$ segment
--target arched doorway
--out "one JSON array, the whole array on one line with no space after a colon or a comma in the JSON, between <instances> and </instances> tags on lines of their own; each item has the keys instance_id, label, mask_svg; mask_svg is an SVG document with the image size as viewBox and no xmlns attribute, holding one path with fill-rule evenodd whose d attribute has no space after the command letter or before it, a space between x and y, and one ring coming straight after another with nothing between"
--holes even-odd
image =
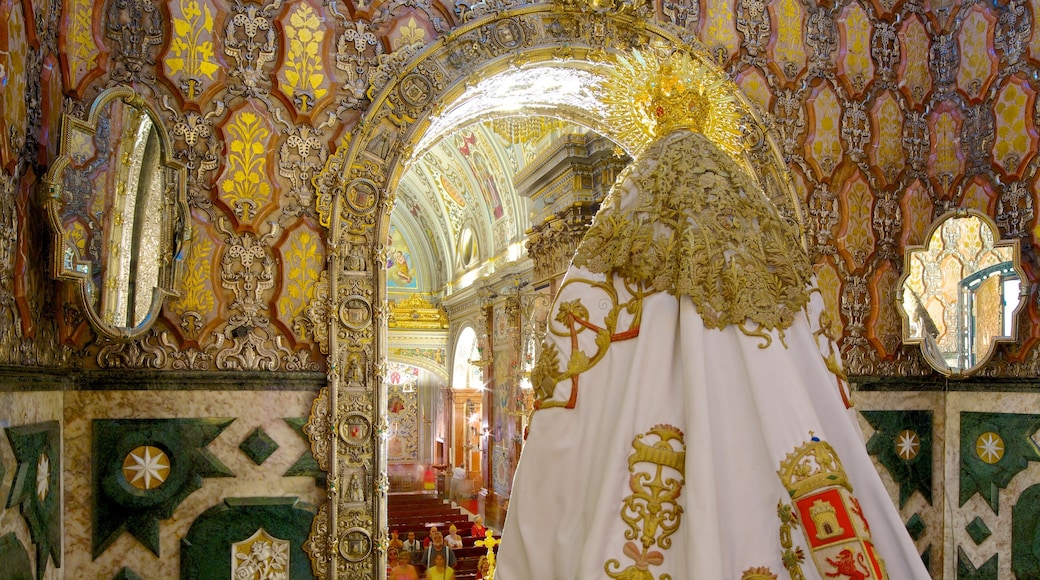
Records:
<instances>
[{"instance_id":1,"label":"arched doorway","mask_svg":"<svg viewBox=\"0 0 1040 580\"><path fill-rule=\"evenodd\" d=\"M339 303L338 316L330 316L329 348L332 361L360 360L377 369L386 358L386 334L378 329L386 294L386 270L370 266L380 254L367 258L365 246L380 248L388 232L396 186L412 160L451 130L483 120L521 115L547 115L585 126L629 149L632 145L623 127L610 125L603 100L591 87L608 81L616 65L609 53L652 44L682 49L712 67L710 54L681 36L684 31L625 12L586 12L572 5L538 5L495 13L484 4L469 13L470 22L420 52L403 51L398 61L387 61L374 77L370 93L373 104L316 180L319 185L318 210L336 249L330 252L329 294ZM382 575L385 562L379 546L385 545L385 493L374 498L371 513L349 508L340 513L335 493L316 519L311 539L319 565L327 565L332 577L338 573ZM745 135L745 161L764 177L763 187L784 216L800 221L800 208L776 145L760 131ZM348 379L356 367L347 364L331 376L329 389L315 401L315 423L339 424L341 416L355 411L338 403L365 389ZM376 375L369 421L376 426L385 425L386 387ZM754 109L733 84L731 88L740 117L755 118ZM333 437L328 446L330 481L337 481L339 442ZM373 443L369 459L377 472L386 473L386 451Z\"/></svg>"}]
</instances>

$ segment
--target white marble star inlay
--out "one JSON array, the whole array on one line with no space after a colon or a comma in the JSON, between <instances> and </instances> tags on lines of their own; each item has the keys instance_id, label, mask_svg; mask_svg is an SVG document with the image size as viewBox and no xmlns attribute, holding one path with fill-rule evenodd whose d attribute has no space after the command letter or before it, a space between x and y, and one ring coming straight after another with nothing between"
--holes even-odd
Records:
<instances>
[{"instance_id":1,"label":"white marble star inlay","mask_svg":"<svg viewBox=\"0 0 1040 580\"><path fill-rule=\"evenodd\" d=\"M131 485L139 489L148 490L153 489L161 485L169 475L170 465L169 459L165 452L153 446L141 446L130 452L123 461L123 475Z\"/></svg>"},{"instance_id":2,"label":"white marble star inlay","mask_svg":"<svg viewBox=\"0 0 1040 580\"><path fill-rule=\"evenodd\" d=\"M40 502L44 501L49 491L49 479L50 475L49 462L49 457L45 454L41 454L38 460L36 476L36 493Z\"/></svg>"}]
</instances>

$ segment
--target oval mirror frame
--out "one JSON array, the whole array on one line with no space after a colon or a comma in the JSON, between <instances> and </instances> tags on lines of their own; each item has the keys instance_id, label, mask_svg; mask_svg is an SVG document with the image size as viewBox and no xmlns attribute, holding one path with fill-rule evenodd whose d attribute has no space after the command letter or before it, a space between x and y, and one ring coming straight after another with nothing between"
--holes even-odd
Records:
<instances>
[{"instance_id":1,"label":"oval mirror frame","mask_svg":"<svg viewBox=\"0 0 1040 580\"><path fill-rule=\"evenodd\" d=\"M159 114L142 96L129 87L122 86L105 89L95 98L85 120L66 113L62 117L58 156L46 176L43 202L52 232L51 268L54 279L72 282L86 317L98 335L121 341L133 340L145 334L156 320L166 296L177 296L178 271L191 233L190 212L186 198L186 168L172 157L172 144Z\"/></svg>"},{"instance_id":2,"label":"oval mirror frame","mask_svg":"<svg viewBox=\"0 0 1040 580\"><path fill-rule=\"evenodd\" d=\"M924 245L906 247L903 274L898 281L897 308L902 316L903 344L919 344L925 359L935 370L949 377L966 377L976 372L990 360L999 342L1017 341L1017 317L1026 302L1028 283L1021 265L1019 240L1002 240L997 226L990 217L976 210L958 209L939 216L930 228Z\"/></svg>"}]
</instances>

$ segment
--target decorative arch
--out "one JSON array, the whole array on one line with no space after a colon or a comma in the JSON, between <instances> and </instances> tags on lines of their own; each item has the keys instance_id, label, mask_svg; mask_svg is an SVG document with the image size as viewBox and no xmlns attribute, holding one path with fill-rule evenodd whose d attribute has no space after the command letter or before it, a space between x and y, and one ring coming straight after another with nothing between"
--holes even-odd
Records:
<instances>
[{"instance_id":1,"label":"decorative arch","mask_svg":"<svg viewBox=\"0 0 1040 580\"><path fill-rule=\"evenodd\" d=\"M687 32L672 25L635 16L631 10L591 11L570 3L529 5L492 12L490 5L469 11L466 23L427 46L414 45L385 56L371 74L367 93L372 103L315 179L320 223L329 229L328 335L319 340L332 361L364 361L360 375L355 364L330 365L329 385L316 398L308 425L314 451L334 490L342 463L361 462L375 470L378 491L367 511L348 506L333 490L316 517L308 546L318 577L383 577L385 572L387 455L377 436L369 456L352 452L348 438L331 436L364 416L378 430L386 421L386 389L378 371L387 357L385 270L376 266L386 258L385 240L398 183L413 156L419 155L447 130L517 114L516 110L482 108L473 95L495 95L496 81L524 80L524 73L536 70L538 77L551 78L547 71L563 76L583 76L590 82L608 78L613 66L604 47L621 50L653 44L675 47L714 67L712 56ZM730 83L739 111L747 127L745 162L756 171L768 196L784 217L801 224L801 209L780 151L757 117L754 106ZM630 151L635 148L624 142L624 132L606 125L603 102L588 100L590 92L555 94L551 87L526 93L525 113L563 118L605 135ZM341 265L349 258L367 263L365 268L350 270ZM373 546L371 551L350 551L357 544Z\"/></svg>"}]
</instances>

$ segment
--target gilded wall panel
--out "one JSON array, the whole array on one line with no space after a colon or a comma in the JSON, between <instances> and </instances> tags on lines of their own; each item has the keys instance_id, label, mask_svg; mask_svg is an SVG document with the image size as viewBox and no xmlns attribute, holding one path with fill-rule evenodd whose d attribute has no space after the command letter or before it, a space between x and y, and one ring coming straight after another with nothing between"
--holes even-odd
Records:
<instances>
[{"instance_id":1,"label":"gilded wall panel","mask_svg":"<svg viewBox=\"0 0 1040 580\"><path fill-rule=\"evenodd\" d=\"M967 14L961 24L958 36L961 57L957 72L956 82L958 90L971 102L983 98L991 83L996 63L996 56L989 48L992 37L992 28L997 16L984 4L976 4Z\"/></svg>"},{"instance_id":2,"label":"gilded wall panel","mask_svg":"<svg viewBox=\"0 0 1040 580\"><path fill-rule=\"evenodd\" d=\"M217 181L217 198L226 208L238 228L256 233L265 217L277 209L276 185L272 178L272 158L277 148L275 144L275 132L270 115L255 103L246 101L242 107L228 115L227 121L219 128L225 139L226 151L222 171Z\"/></svg>"},{"instance_id":3,"label":"gilded wall panel","mask_svg":"<svg viewBox=\"0 0 1040 580\"><path fill-rule=\"evenodd\" d=\"M284 335L290 338L293 344L312 341L303 322L297 320L315 296L315 288L324 265L325 246L322 232L317 224L311 221L301 219L285 231L275 250L282 268L282 273L274 300L274 320L283 330Z\"/></svg>"},{"instance_id":4,"label":"gilded wall panel","mask_svg":"<svg viewBox=\"0 0 1040 580\"><path fill-rule=\"evenodd\" d=\"M868 13L859 2L849 2L837 18L837 24L841 49L837 65L838 76L848 94L853 97L860 97L873 80L875 67L871 57L871 45L872 27Z\"/></svg>"},{"instance_id":5,"label":"gilded wall panel","mask_svg":"<svg viewBox=\"0 0 1040 580\"><path fill-rule=\"evenodd\" d=\"M164 312L169 321L171 328L177 333L183 347L198 347L211 344L213 328L218 324L220 313L226 307L224 295L218 289L220 284L216 281L217 271L217 253L222 244L220 237L210 224L200 217L196 217L193 230L194 234L185 259L179 296L167 302L164 307Z\"/></svg>"},{"instance_id":6,"label":"gilded wall panel","mask_svg":"<svg viewBox=\"0 0 1040 580\"><path fill-rule=\"evenodd\" d=\"M68 88L78 94L83 95L86 84L95 76L104 73L99 68L99 60L103 53L93 34L93 13L94 3L90 0L71 0L66 4L60 53L63 69L67 77Z\"/></svg>"},{"instance_id":7,"label":"gilded wall panel","mask_svg":"<svg viewBox=\"0 0 1040 580\"><path fill-rule=\"evenodd\" d=\"M872 223L872 213L875 197L863 174L856 171L845 181L838 198L843 200L842 207L846 219L843 230L838 237L838 249L848 271L858 271L867 266L867 261L874 249L875 238Z\"/></svg>"},{"instance_id":8,"label":"gilded wall panel","mask_svg":"<svg viewBox=\"0 0 1040 580\"><path fill-rule=\"evenodd\" d=\"M816 180L831 183L834 170L841 162L844 156L839 137L840 133L841 106L839 98L831 86L825 82L815 88L811 97L806 99L809 133L805 141L805 157L813 169Z\"/></svg>"},{"instance_id":9,"label":"gilded wall panel","mask_svg":"<svg viewBox=\"0 0 1040 580\"><path fill-rule=\"evenodd\" d=\"M918 107L927 102L930 96L932 87L932 81L928 65L929 39L927 30L921 16L917 14L911 14L902 25L898 37L901 47L901 58L898 68L899 86L914 107Z\"/></svg>"},{"instance_id":10,"label":"gilded wall panel","mask_svg":"<svg viewBox=\"0 0 1040 580\"><path fill-rule=\"evenodd\" d=\"M27 59L29 47L26 19L26 15L20 2L4 2L0 7L0 20L4 21L6 32L0 35L0 65L4 70L2 80L4 90L0 95L0 163L0 167L9 171L13 169L26 136L27 109L24 97L27 85Z\"/></svg>"},{"instance_id":11,"label":"gilded wall panel","mask_svg":"<svg viewBox=\"0 0 1040 580\"><path fill-rule=\"evenodd\" d=\"M335 35L330 33L329 26L323 14L323 8L306 1L287 3L285 11L279 20L284 41L281 60L276 69L278 92L299 122L314 122L318 114L333 100L335 80L329 70L330 54L335 42Z\"/></svg>"},{"instance_id":12,"label":"gilded wall panel","mask_svg":"<svg viewBox=\"0 0 1040 580\"><path fill-rule=\"evenodd\" d=\"M735 27L733 15L737 13L734 0L705 0L700 24L699 39L715 57L717 63L722 64L726 63L737 54L740 38Z\"/></svg>"},{"instance_id":13,"label":"gilded wall panel","mask_svg":"<svg viewBox=\"0 0 1040 580\"><path fill-rule=\"evenodd\" d=\"M163 74L176 89L176 93L183 102L190 102L202 105L218 90L226 84L226 71L217 42L219 25L224 21L227 15L222 6L217 0L172 0L167 4L170 12L169 22L171 39L162 58Z\"/></svg>"},{"instance_id":14,"label":"gilded wall panel","mask_svg":"<svg viewBox=\"0 0 1040 580\"><path fill-rule=\"evenodd\" d=\"M1036 128L1030 115L1022 114L1032 109L1036 98L1036 90L1018 76L1010 78L998 93L994 103L996 137L994 141L993 161L1011 178L1020 178L1023 171L1036 154L1037 148L1037 137Z\"/></svg>"},{"instance_id":15,"label":"gilded wall panel","mask_svg":"<svg viewBox=\"0 0 1040 580\"><path fill-rule=\"evenodd\" d=\"M874 129L873 134L873 142L868 153L872 166L880 170L877 174L884 179L884 185L892 184L897 181L906 165L902 143L903 127L903 114L900 100L890 91L884 91L876 100L870 115Z\"/></svg>"},{"instance_id":16,"label":"gilded wall panel","mask_svg":"<svg viewBox=\"0 0 1040 580\"><path fill-rule=\"evenodd\" d=\"M804 31L806 16L806 9L801 2L794 0L781 0L769 4L768 8L773 28L776 32L772 36L773 47L771 62L776 73L782 74L788 83L792 83L804 72L808 59L804 37Z\"/></svg>"},{"instance_id":17,"label":"gilded wall panel","mask_svg":"<svg viewBox=\"0 0 1040 580\"><path fill-rule=\"evenodd\" d=\"M950 197L953 192L954 185L959 183L965 167L964 156L958 144L962 122L960 111L947 102L939 105L929 118L929 132L932 137L931 147L932 151L929 161L929 174L939 190L942 197Z\"/></svg>"}]
</instances>

